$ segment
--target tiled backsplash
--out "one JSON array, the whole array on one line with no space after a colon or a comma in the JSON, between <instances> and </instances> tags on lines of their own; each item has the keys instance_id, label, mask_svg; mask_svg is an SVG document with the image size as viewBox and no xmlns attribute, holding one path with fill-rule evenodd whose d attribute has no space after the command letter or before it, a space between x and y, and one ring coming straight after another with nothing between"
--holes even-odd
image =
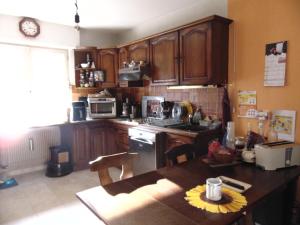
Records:
<instances>
[{"instance_id":1,"label":"tiled backsplash","mask_svg":"<svg viewBox=\"0 0 300 225\"><path fill-rule=\"evenodd\" d=\"M164 86L152 86L154 87L134 88L121 88L117 90L117 95L118 99L129 97L133 98L137 102L141 101L142 96L163 96L168 101L187 101L191 102L194 108L200 107L202 111L205 115L211 115L209 116L215 115L219 118L222 118L222 114L223 112L222 107L222 103L224 92L224 88L209 88L191 89L187 89L171 90Z\"/></svg>"},{"instance_id":2,"label":"tiled backsplash","mask_svg":"<svg viewBox=\"0 0 300 225\"><path fill-rule=\"evenodd\" d=\"M121 101L128 97L136 102L140 103L143 96L163 96L168 101L188 101L192 103L194 109L200 107L202 112L206 115L215 115L219 118L223 117L222 103L224 92L224 88L210 88L188 89L181 89L173 90L169 89L165 86L146 86L148 87L132 88L123 88L109 89L116 96L119 101ZM73 100L78 100L78 96L87 96L88 90L82 89L79 91L73 87ZM93 93L90 91L89 89L89 93ZM96 90L93 91L96 92Z\"/></svg>"}]
</instances>

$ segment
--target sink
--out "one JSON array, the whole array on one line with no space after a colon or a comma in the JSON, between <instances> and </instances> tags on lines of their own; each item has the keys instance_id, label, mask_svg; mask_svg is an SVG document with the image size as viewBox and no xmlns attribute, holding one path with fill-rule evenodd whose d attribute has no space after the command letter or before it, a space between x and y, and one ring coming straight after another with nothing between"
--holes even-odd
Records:
<instances>
[{"instance_id":1,"label":"sink","mask_svg":"<svg viewBox=\"0 0 300 225\"><path fill-rule=\"evenodd\" d=\"M177 129L188 131L197 132L205 131L208 130L208 127L201 126L197 125L187 124L180 124L176 125L172 125L168 126L168 128L172 128Z\"/></svg>"}]
</instances>

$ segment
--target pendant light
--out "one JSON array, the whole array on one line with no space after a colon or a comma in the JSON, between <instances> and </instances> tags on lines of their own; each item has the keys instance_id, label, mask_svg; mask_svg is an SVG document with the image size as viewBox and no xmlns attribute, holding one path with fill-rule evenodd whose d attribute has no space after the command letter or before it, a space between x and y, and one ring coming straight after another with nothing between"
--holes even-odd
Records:
<instances>
[{"instance_id":1,"label":"pendant light","mask_svg":"<svg viewBox=\"0 0 300 225\"><path fill-rule=\"evenodd\" d=\"M76 26L75 24L75 28L78 32L80 30L79 21L80 23L80 18L78 12L78 7L77 0L75 0L75 5L76 9L75 20Z\"/></svg>"}]
</instances>

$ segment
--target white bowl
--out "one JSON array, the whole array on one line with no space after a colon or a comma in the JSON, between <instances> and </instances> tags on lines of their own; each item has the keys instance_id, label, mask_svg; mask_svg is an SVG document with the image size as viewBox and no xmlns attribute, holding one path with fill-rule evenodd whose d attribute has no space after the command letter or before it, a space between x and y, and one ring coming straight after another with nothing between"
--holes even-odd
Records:
<instances>
[{"instance_id":1,"label":"white bowl","mask_svg":"<svg viewBox=\"0 0 300 225\"><path fill-rule=\"evenodd\" d=\"M89 63L81 63L81 68L83 68L84 69L89 67Z\"/></svg>"}]
</instances>

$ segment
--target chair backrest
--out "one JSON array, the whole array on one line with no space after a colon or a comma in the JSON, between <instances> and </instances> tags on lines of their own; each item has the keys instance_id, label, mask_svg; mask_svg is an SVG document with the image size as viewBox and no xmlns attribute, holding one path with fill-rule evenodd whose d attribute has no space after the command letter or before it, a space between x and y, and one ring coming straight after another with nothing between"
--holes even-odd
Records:
<instances>
[{"instance_id":1,"label":"chair backrest","mask_svg":"<svg viewBox=\"0 0 300 225\"><path fill-rule=\"evenodd\" d=\"M195 158L195 154L196 150L195 145L191 144L182 144L184 145L177 146L165 152L166 158L167 166L173 166L173 165L182 163Z\"/></svg>"},{"instance_id":2,"label":"chair backrest","mask_svg":"<svg viewBox=\"0 0 300 225\"><path fill-rule=\"evenodd\" d=\"M136 153L132 153L122 152L124 153L112 154L114 155L101 156L96 159L97 160L91 161L89 162L91 171L97 171L101 185L105 185L113 182L113 181L109 174L108 168L113 167L118 167L122 166L122 171L120 177L121 180L127 178L131 177L133 176L132 165L133 160L139 155Z\"/></svg>"}]
</instances>

